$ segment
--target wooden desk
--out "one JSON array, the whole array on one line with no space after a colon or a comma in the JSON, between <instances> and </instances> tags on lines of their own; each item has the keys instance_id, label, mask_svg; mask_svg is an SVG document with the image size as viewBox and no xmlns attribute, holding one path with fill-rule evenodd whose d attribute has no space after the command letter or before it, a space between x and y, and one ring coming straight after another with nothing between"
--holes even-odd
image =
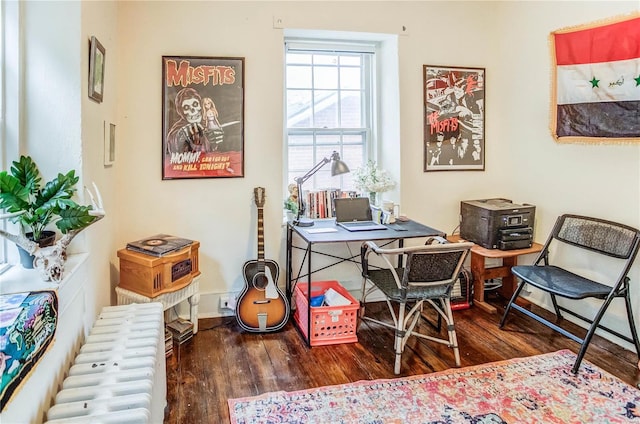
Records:
<instances>
[{"instance_id":1,"label":"wooden desk","mask_svg":"<svg viewBox=\"0 0 640 424\"><path fill-rule=\"evenodd\" d=\"M474 281L474 304L486 311L490 313L497 313L497 309L485 302L484 293L486 279L502 278L502 286L498 289L498 293L506 299L510 299L514 292L516 287L516 280L511 271L511 267L517 265L518 256L540 252L544 246L538 243L534 243L530 248L509 250L489 249L474 244L471 250L471 269ZM502 259L502 266L486 268L485 261L488 258L493 258ZM459 235L448 236L448 240L454 242L461 240ZM527 302L522 300L517 300L520 302Z\"/></svg>"}]
</instances>

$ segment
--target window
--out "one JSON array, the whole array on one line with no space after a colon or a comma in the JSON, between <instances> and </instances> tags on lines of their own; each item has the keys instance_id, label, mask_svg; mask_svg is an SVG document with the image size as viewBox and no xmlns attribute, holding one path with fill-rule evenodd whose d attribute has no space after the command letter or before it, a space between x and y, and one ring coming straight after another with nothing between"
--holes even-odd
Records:
<instances>
[{"instance_id":1,"label":"window","mask_svg":"<svg viewBox=\"0 0 640 424\"><path fill-rule=\"evenodd\" d=\"M5 28L6 28L4 20L5 14L4 6L0 4L0 135L1 141L0 145L5 146L6 144L5 121L5 95L4 91L5 81L5 56L4 52L5 38ZM7 267L7 241L5 237L0 237L0 273L5 271ZM0 149L0 161L1 169L4 170L8 169L6 161L6 153L4 147ZM6 230L6 224L5 220L0 220L0 229ZM4 210L0 209L0 214L4 213Z\"/></svg>"},{"instance_id":2,"label":"window","mask_svg":"<svg viewBox=\"0 0 640 424\"><path fill-rule=\"evenodd\" d=\"M375 137L374 125L375 73L375 56L376 46L373 42L363 43L286 39L285 89L286 145L287 156L286 185L292 183L295 177L303 175L324 158L330 156L333 151L339 152L342 159L353 170L363 164L375 151L373 144ZM304 190L335 188L354 190L352 173L331 177L328 164L305 183Z\"/></svg>"},{"instance_id":3,"label":"window","mask_svg":"<svg viewBox=\"0 0 640 424\"><path fill-rule=\"evenodd\" d=\"M19 94L22 89L21 84L20 65L20 44L22 35L19 26L20 18L21 2L0 2L0 169L9 170L13 158L17 157L19 148L18 144L19 136L19 117L20 109ZM6 238L0 236L0 273L8 267L8 263L12 261L11 254L15 256L17 252L12 243L8 243ZM9 223L5 220L0 220L0 228L4 229L15 230L14 225ZM4 213L0 209L0 214Z\"/></svg>"}]
</instances>

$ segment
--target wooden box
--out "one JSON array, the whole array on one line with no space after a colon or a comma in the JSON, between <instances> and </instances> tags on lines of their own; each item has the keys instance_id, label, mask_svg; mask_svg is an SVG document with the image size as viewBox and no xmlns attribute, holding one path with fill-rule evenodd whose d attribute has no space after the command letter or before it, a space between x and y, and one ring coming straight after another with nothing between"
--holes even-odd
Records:
<instances>
[{"instance_id":1,"label":"wooden box","mask_svg":"<svg viewBox=\"0 0 640 424\"><path fill-rule=\"evenodd\" d=\"M120 287L149 297L155 297L162 294L179 290L189 285L196 276L200 275L198 255L199 243L195 240L192 244L174 253L158 257L126 249L122 249L117 252L120 263Z\"/></svg>"}]
</instances>

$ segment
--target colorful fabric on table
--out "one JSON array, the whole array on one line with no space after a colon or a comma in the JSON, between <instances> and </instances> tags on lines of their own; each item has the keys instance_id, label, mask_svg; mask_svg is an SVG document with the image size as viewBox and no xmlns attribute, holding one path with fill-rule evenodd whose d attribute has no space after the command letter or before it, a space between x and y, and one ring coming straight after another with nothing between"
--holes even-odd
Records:
<instances>
[{"instance_id":1,"label":"colorful fabric on table","mask_svg":"<svg viewBox=\"0 0 640 424\"><path fill-rule=\"evenodd\" d=\"M558 142L638 141L640 134L640 15L632 18L626 17L604 25L587 25L577 28L558 30L551 34L554 65L554 85L551 131Z\"/></svg>"},{"instance_id":2,"label":"colorful fabric on table","mask_svg":"<svg viewBox=\"0 0 640 424\"><path fill-rule=\"evenodd\" d=\"M55 291L39 291L8 294L0 294L0 412L4 409L21 384L25 382L28 376L46 351L54 337L58 318L58 299Z\"/></svg>"}]
</instances>

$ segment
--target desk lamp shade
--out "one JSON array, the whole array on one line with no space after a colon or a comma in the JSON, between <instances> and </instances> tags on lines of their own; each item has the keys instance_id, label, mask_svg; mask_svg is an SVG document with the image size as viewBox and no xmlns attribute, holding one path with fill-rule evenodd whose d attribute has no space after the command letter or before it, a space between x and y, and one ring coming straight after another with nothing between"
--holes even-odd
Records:
<instances>
[{"instance_id":1,"label":"desk lamp shade","mask_svg":"<svg viewBox=\"0 0 640 424\"><path fill-rule=\"evenodd\" d=\"M349 167L341 160L338 152L334 151L329 157L325 157L312 168L304 175L295 179L298 191L298 212L296 217L294 220L294 225L302 227L313 226L314 224L313 220L303 217L305 210L305 206L303 200L302 184L306 181L328 163L331 162L331 176L334 176L350 172Z\"/></svg>"}]
</instances>

